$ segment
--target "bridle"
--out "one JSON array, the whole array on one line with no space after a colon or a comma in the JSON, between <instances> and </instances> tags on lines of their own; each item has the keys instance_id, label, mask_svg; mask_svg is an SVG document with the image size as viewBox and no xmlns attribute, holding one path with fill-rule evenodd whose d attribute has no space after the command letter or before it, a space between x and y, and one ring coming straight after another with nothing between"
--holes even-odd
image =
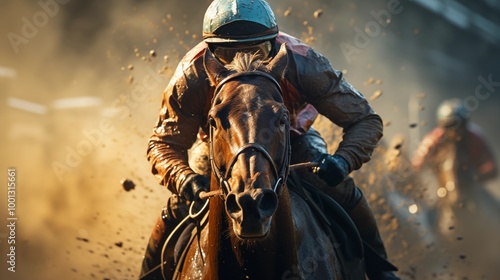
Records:
<instances>
[{"instance_id":1,"label":"bridle","mask_svg":"<svg viewBox=\"0 0 500 280\"><path fill-rule=\"evenodd\" d=\"M210 124L209 137L210 160L212 169L215 173L219 186L222 191L222 200L229 193L230 189L228 181L230 179L233 167L237 160L238 156L248 151L258 152L262 154L272 167L274 175L277 180L272 190L279 195L281 192L282 187L286 181L289 172L291 152L290 145L290 124L287 122L285 141L285 150L279 167L266 149L258 143L248 143L238 148L238 149L231 158L227 170L223 173L215 162L214 158L213 137L213 131L214 127ZM250 71L248 72L240 72L234 73L226 77L216 86L212 101L212 109L223 85L230 81L243 77L250 76L257 76L264 77L273 82L279 91L280 95L282 95L282 90L278 81L269 74L261 71Z\"/></svg>"}]
</instances>

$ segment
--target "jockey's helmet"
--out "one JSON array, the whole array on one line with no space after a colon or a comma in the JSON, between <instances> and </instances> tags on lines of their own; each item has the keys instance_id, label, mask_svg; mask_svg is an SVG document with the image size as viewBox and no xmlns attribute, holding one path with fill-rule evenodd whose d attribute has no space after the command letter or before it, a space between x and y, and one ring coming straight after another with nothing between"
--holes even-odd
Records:
<instances>
[{"instance_id":1,"label":"jockey's helmet","mask_svg":"<svg viewBox=\"0 0 500 280\"><path fill-rule=\"evenodd\" d=\"M439 106L437 112L437 121L439 126L447 128L457 128L465 124L469 117L469 113L465 107L462 101L459 99L453 98L455 99L449 99L442 102Z\"/></svg>"},{"instance_id":2,"label":"jockey's helmet","mask_svg":"<svg viewBox=\"0 0 500 280\"><path fill-rule=\"evenodd\" d=\"M246 52L257 53L263 58L267 58L272 49L272 45L271 41L278 35L278 28L275 16L272 10L267 2L263 0L214 0L208 8L205 14L203 22L203 38L205 42L209 44L210 49L221 62L228 63L233 59L236 52Z\"/></svg>"}]
</instances>

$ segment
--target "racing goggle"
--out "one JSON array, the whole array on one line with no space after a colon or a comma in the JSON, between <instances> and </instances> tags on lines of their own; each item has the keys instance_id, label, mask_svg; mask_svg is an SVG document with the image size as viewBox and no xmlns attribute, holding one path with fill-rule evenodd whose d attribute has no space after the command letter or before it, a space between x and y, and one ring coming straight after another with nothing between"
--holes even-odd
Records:
<instances>
[{"instance_id":1,"label":"racing goggle","mask_svg":"<svg viewBox=\"0 0 500 280\"><path fill-rule=\"evenodd\" d=\"M231 63L237 53L240 52L255 54L257 55L259 59L266 59L269 55L272 49L272 45L270 41L265 41L260 43L252 45L244 44L226 44L222 45L222 44L213 45L212 50L213 54L224 64L228 64Z\"/></svg>"}]
</instances>

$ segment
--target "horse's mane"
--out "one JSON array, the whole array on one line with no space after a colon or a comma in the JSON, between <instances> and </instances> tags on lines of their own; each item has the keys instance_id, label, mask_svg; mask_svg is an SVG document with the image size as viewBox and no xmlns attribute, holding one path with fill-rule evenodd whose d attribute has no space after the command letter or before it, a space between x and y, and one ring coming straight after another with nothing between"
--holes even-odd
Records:
<instances>
[{"instance_id":1,"label":"horse's mane","mask_svg":"<svg viewBox=\"0 0 500 280\"><path fill-rule=\"evenodd\" d=\"M231 73L259 72L264 72L268 73L265 63L258 54L239 52L235 56L232 62L224 66ZM240 112L246 110L254 113L258 108L253 106L259 105L254 102L247 102L246 98L250 98L252 97L244 94L240 94L238 95L232 95L234 98L239 100L239 102L235 102L231 105L233 106L232 115L242 113ZM277 94L272 94L272 98L276 101L279 99L281 102L281 95ZM271 91L267 91L267 93L271 94Z\"/></svg>"},{"instance_id":2,"label":"horse's mane","mask_svg":"<svg viewBox=\"0 0 500 280\"><path fill-rule=\"evenodd\" d=\"M233 61L229 64L225 65L226 69L237 72L263 71L265 68L262 61L257 54L253 54L249 53L240 52L235 55Z\"/></svg>"}]
</instances>

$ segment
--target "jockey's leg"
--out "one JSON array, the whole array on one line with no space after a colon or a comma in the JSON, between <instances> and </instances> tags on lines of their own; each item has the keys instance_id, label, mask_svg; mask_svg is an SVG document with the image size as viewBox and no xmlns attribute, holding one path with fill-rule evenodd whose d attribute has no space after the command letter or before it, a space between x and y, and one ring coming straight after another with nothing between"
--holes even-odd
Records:
<instances>
[{"instance_id":1,"label":"jockey's leg","mask_svg":"<svg viewBox=\"0 0 500 280\"><path fill-rule=\"evenodd\" d=\"M388 257L383 241L379 232L376 220L368 203L360 189L354 185L354 181L351 177L347 177L343 182L334 188L339 191L335 194L330 196L334 197L339 204L344 208L355 224L361 237L382 259L369 254L365 254L366 272L370 280L379 279L383 280L388 279L400 279L392 272L398 269L387 261Z\"/></svg>"},{"instance_id":2,"label":"jockey's leg","mask_svg":"<svg viewBox=\"0 0 500 280\"><path fill-rule=\"evenodd\" d=\"M163 246L166 240L172 231L187 214L187 206L184 201L175 195L171 195L167 201L167 205L162 210L153 229L147 245L143 259L140 275L140 280L152 280L156 279L163 280L161 269L157 269L151 272L150 271L161 264L161 255Z\"/></svg>"},{"instance_id":3,"label":"jockey's leg","mask_svg":"<svg viewBox=\"0 0 500 280\"><path fill-rule=\"evenodd\" d=\"M379 254L382 258L387 259L387 255L383 241L379 233L378 227L372 211L362 193L360 189L356 187L352 178L348 176L343 182L336 186L330 186L325 188L321 188L324 192L338 202L350 216L357 228L362 239ZM327 152L327 145L318 132L311 128L306 134L292 138L292 163L306 162L312 161L320 155ZM375 259L365 256L366 268L369 279L399 279L391 270L391 265L387 260L387 263L380 264L376 258Z\"/></svg>"},{"instance_id":4,"label":"jockey's leg","mask_svg":"<svg viewBox=\"0 0 500 280\"><path fill-rule=\"evenodd\" d=\"M158 266L161 262L161 251L166 240L172 231L188 214L188 207L185 201L176 195L171 195L168 200L167 205L162 210L161 214L156 223L148 243L142 265L141 274L141 280L149 280L158 279L163 280L163 277L159 269L153 273L143 277L142 276L152 269ZM210 176L211 168L209 158L209 150L208 143L198 139L190 150L189 161L190 166L196 173L207 176Z\"/></svg>"}]
</instances>

